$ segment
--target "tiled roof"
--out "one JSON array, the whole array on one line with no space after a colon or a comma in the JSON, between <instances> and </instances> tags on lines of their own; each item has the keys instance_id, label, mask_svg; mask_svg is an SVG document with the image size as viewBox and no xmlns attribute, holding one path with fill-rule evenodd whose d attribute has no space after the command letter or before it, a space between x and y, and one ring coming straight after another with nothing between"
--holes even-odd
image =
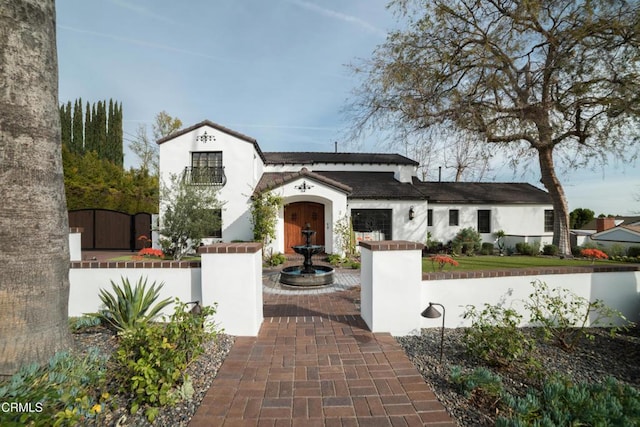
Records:
<instances>
[{"instance_id":1,"label":"tiled roof","mask_svg":"<svg viewBox=\"0 0 640 427\"><path fill-rule=\"evenodd\" d=\"M403 183L396 180L393 172L353 172L331 171L315 171L318 175L322 175L331 179L345 184L353 188L350 198L355 199L393 199L416 200L426 200L427 196L420 191L411 183Z\"/></svg>"},{"instance_id":2,"label":"tiled roof","mask_svg":"<svg viewBox=\"0 0 640 427\"><path fill-rule=\"evenodd\" d=\"M257 152L264 162L265 161L265 157L258 144L256 139L253 138L218 124L209 120L204 120L192 126L177 131L172 134L155 141L158 145L204 126L208 126L217 130L228 134L237 138L253 144Z\"/></svg>"},{"instance_id":3,"label":"tiled roof","mask_svg":"<svg viewBox=\"0 0 640 427\"><path fill-rule=\"evenodd\" d=\"M497 203L530 204L552 204L552 200L547 192L527 183L463 182L422 182L414 177L414 184L418 190L428 196L429 203Z\"/></svg>"},{"instance_id":4,"label":"tiled roof","mask_svg":"<svg viewBox=\"0 0 640 427\"><path fill-rule=\"evenodd\" d=\"M316 164L320 163L347 164L393 164L412 165L416 166L420 163L401 155L388 153L365 153L323 152L264 152L265 160L265 164Z\"/></svg>"},{"instance_id":5,"label":"tiled roof","mask_svg":"<svg viewBox=\"0 0 640 427\"><path fill-rule=\"evenodd\" d=\"M336 181L322 175L309 171L305 168L303 168L297 172L265 173L264 172L254 191L254 194L270 190L302 177L307 177L311 179L325 184L338 189L348 194L352 193L352 188L344 183Z\"/></svg>"}]
</instances>

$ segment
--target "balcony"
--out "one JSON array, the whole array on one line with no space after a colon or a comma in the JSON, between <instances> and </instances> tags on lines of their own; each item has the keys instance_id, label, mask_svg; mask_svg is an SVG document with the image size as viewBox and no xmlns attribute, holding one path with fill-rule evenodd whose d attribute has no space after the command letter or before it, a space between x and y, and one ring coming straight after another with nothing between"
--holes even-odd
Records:
<instances>
[{"instance_id":1,"label":"balcony","mask_svg":"<svg viewBox=\"0 0 640 427\"><path fill-rule=\"evenodd\" d=\"M184 173L184 178L186 182L192 185L204 185L221 187L225 185L227 180L224 171L224 167L186 167Z\"/></svg>"}]
</instances>

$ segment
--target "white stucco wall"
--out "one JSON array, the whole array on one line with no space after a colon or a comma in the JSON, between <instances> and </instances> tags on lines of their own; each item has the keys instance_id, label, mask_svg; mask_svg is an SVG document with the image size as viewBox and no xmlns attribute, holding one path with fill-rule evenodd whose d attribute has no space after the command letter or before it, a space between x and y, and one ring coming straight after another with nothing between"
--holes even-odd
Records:
<instances>
[{"instance_id":1,"label":"white stucco wall","mask_svg":"<svg viewBox=\"0 0 640 427\"><path fill-rule=\"evenodd\" d=\"M312 202L324 204L325 252L330 253L335 253L340 251L333 227L334 222L343 217L347 211L347 199L345 193L335 188L309 178L310 177L301 177L271 191L283 198L283 204L278 213L278 220L276 226L276 239L268 246L267 250L273 249L275 253L280 252L284 253L285 249L284 220L284 206L291 203L300 202ZM303 192L294 187L302 185L303 180L314 187Z\"/></svg>"},{"instance_id":2,"label":"white stucco wall","mask_svg":"<svg viewBox=\"0 0 640 427\"><path fill-rule=\"evenodd\" d=\"M620 311L631 321L637 321L640 317L640 272L583 273L575 274L557 274L466 279L431 280L422 282L421 291L421 307L426 308L429 302L438 302L446 307L445 327L449 328L466 327L471 325L471 320L462 318L467 305L472 305L481 310L485 303L493 305L503 304L507 307L514 308L522 314L524 324L529 318L529 314L524 308L524 302L527 301L533 289L532 282L539 280L546 283L550 289L556 288L567 289L573 293L590 301L600 299L608 306ZM442 319L422 319L420 326L426 328L442 326Z\"/></svg>"},{"instance_id":3,"label":"white stucco wall","mask_svg":"<svg viewBox=\"0 0 640 427\"><path fill-rule=\"evenodd\" d=\"M205 125L195 130L160 144L160 178L165 183L169 183L171 174L181 174L186 168L191 166L191 152L211 152L222 151L224 171L227 179L226 183L218 192L218 200L225 202L222 212L222 240L226 242L234 240L251 240L253 236L250 220L250 197L263 172L264 166L252 143ZM196 140L197 136L204 134L215 136L215 141L206 141ZM162 204L160 207L161 215L164 210Z\"/></svg>"},{"instance_id":4,"label":"white stucco wall","mask_svg":"<svg viewBox=\"0 0 640 427\"><path fill-rule=\"evenodd\" d=\"M216 313L214 317L216 324L223 329L227 334L239 336L257 336L263 320L262 265L262 250L250 253L202 253L202 300L205 305L217 304Z\"/></svg>"},{"instance_id":5,"label":"white stucco wall","mask_svg":"<svg viewBox=\"0 0 640 427\"><path fill-rule=\"evenodd\" d=\"M521 241L532 243L537 240L543 245L552 242L553 232L544 232L544 211L553 209L551 205L507 205L493 206L485 204L453 204L429 203L429 209L433 209L433 225L427 228L431 233L431 240L446 243L454 238L456 233L461 229L471 227L477 230L478 221L477 216L478 210L491 210L491 233L481 233L483 242L496 243L495 232L502 229L509 236L506 240L506 246L510 247ZM452 208L459 210L459 226L449 226L449 212Z\"/></svg>"},{"instance_id":6,"label":"white stucco wall","mask_svg":"<svg viewBox=\"0 0 640 427\"><path fill-rule=\"evenodd\" d=\"M102 303L99 297L100 288L113 293L111 281L120 286L122 277L129 279L130 284L134 286L140 278L146 278L148 287L154 282L158 285L164 282L158 301L168 298L178 298L183 302L202 301L201 286L201 268L71 268L69 274L70 290L68 312L69 316L81 316L86 313L97 312L101 307ZM174 303L170 305L162 311L162 315L170 315L174 310Z\"/></svg>"}]
</instances>

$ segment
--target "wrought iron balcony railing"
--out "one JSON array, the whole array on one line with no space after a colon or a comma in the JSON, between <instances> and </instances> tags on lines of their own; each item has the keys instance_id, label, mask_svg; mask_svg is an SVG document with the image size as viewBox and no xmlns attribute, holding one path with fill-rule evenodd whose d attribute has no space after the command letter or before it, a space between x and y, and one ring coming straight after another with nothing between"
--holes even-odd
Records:
<instances>
[{"instance_id":1,"label":"wrought iron balcony railing","mask_svg":"<svg viewBox=\"0 0 640 427\"><path fill-rule=\"evenodd\" d=\"M224 167L186 167L184 173L184 178L186 182L192 185L208 185L221 187L225 185L227 180L224 171Z\"/></svg>"}]
</instances>

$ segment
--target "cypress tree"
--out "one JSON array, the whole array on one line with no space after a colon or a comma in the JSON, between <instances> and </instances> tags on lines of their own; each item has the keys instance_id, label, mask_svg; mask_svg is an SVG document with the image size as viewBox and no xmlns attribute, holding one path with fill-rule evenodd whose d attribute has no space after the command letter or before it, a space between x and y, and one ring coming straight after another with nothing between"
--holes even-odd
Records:
<instances>
[{"instance_id":1,"label":"cypress tree","mask_svg":"<svg viewBox=\"0 0 640 427\"><path fill-rule=\"evenodd\" d=\"M62 144L67 147L71 147L71 102L69 101L66 105L62 104L60 107L60 120L61 140Z\"/></svg>"},{"instance_id":2,"label":"cypress tree","mask_svg":"<svg viewBox=\"0 0 640 427\"><path fill-rule=\"evenodd\" d=\"M73 115L72 142L72 151L78 153L83 153L84 149L84 141L83 132L84 134L83 123L82 102L81 97L75 101Z\"/></svg>"},{"instance_id":3,"label":"cypress tree","mask_svg":"<svg viewBox=\"0 0 640 427\"><path fill-rule=\"evenodd\" d=\"M122 105L121 101L119 108L117 101L114 105L114 124L113 128L114 148L114 163L118 166L123 167L123 128Z\"/></svg>"},{"instance_id":4,"label":"cypress tree","mask_svg":"<svg viewBox=\"0 0 640 427\"><path fill-rule=\"evenodd\" d=\"M93 119L92 110L88 101L86 105L85 124L85 130L84 135L85 139L84 150L85 152L96 151L95 145L95 141L93 133L93 128L92 123Z\"/></svg>"},{"instance_id":5,"label":"cypress tree","mask_svg":"<svg viewBox=\"0 0 640 427\"><path fill-rule=\"evenodd\" d=\"M114 116L113 101L110 97L107 115L106 126L106 143L105 158L115 164L114 154L115 156L114 141L114 128L113 130L114 122Z\"/></svg>"},{"instance_id":6,"label":"cypress tree","mask_svg":"<svg viewBox=\"0 0 640 427\"><path fill-rule=\"evenodd\" d=\"M96 109L96 116L94 120L94 123L97 153L101 159L108 159L107 134L106 102L98 101Z\"/></svg>"}]
</instances>

